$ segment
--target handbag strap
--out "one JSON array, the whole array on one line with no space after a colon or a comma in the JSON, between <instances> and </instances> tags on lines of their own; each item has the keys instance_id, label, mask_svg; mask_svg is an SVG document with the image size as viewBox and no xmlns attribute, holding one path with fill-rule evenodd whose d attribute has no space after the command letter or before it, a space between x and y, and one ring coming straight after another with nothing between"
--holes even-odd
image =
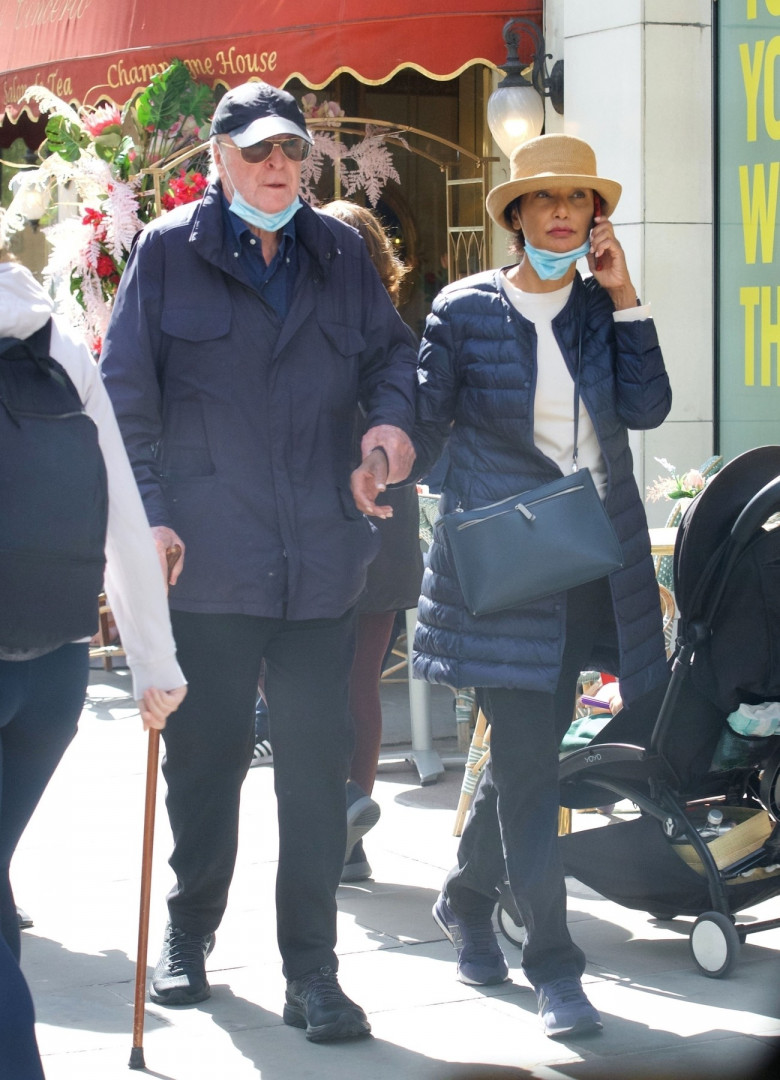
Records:
<instances>
[{"instance_id":1,"label":"handbag strap","mask_svg":"<svg viewBox=\"0 0 780 1080\"><path fill-rule=\"evenodd\" d=\"M585 321L584 314L581 314L579 321L578 347L574 383L574 436L572 456L572 473L577 472L579 468L578 461L578 441L579 419L580 381L580 374L582 354L582 346L584 323Z\"/></svg>"}]
</instances>

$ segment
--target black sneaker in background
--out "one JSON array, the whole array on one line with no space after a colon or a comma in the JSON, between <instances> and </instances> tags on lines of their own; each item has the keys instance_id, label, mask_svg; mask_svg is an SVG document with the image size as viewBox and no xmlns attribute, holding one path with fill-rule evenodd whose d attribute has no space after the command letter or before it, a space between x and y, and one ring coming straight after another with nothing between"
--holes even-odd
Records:
<instances>
[{"instance_id":1,"label":"black sneaker in background","mask_svg":"<svg viewBox=\"0 0 780 1080\"><path fill-rule=\"evenodd\" d=\"M356 781L349 779L346 786L347 808L347 840L345 854L345 862L348 860L355 846L368 831L375 826L381 815L379 804L370 797Z\"/></svg>"}]
</instances>

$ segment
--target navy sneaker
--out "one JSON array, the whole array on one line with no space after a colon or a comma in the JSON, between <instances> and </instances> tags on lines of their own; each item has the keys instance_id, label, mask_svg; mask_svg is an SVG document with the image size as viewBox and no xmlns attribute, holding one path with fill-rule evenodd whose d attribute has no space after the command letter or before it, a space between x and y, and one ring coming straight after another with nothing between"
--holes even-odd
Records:
<instances>
[{"instance_id":1,"label":"navy sneaker","mask_svg":"<svg viewBox=\"0 0 780 1080\"><path fill-rule=\"evenodd\" d=\"M369 830L375 826L380 817L381 811L379 806L362 788L355 780L348 780L346 785L347 807L346 815L347 819L347 840L345 854L345 863L349 858L356 845Z\"/></svg>"},{"instance_id":2,"label":"navy sneaker","mask_svg":"<svg viewBox=\"0 0 780 1080\"><path fill-rule=\"evenodd\" d=\"M339 985L336 974L330 967L324 967L295 980L288 981L283 1015L284 1024L305 1029L307 1038L314 1042L361 1037L370 1034L371 1028L365 1013L361 1008L344 994Z\"/></svg>"},{"instance_id":3,"label":"navy sneaker","mask_svg":"<svg viewBox=\"0 0 780 1080\"><path fill-rule=\"evenodd\" d=\"M370 879L372 874L372 870L364 851L362 840L359 840L352 850L348 858L345 862L340 879L342 883L350 883L362 881Z\"/></svg>"},{"instance_id":4,"label":"navy sneaker","mask_svg":"<svg viewBox=\"0 0 780 1080\"><path fill-rule=\"evenodd\" d=\"M458 955L457 974L460 981L469 985L492 985L504 982L508 977L508 963L497 941L492 922L492 916L474 915L463 918L454 914L443 892L438 898L432 910L433 918L454 946Z\"/></svg>"},{"instance_id":5,"label":"navy sneaker","mask_svg":"<svg viewBox=\"0 0 780 1080\"><path fill-rule=\"evenodd\" d=\"M578 978L570 976L544 983L536 988L539 1011L546 1035L551 1038L558 1038L569 1035L585 1035L598 1033L603 1026L599 1013L591 1004L585 994Z\"/></svg>"}]
</instances>

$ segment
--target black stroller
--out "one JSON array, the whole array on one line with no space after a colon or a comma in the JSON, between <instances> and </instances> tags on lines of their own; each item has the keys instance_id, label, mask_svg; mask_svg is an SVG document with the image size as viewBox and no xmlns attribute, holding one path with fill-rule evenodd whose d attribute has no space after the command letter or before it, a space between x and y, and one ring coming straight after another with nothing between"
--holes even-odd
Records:
<instances>
[{"instance_id":1,"label":"black stroller","mask_svg":"<svg viewBox=\"0 0 780 1080\"><path fill-rule=\"evenodd\" d=\"M769 446L746 452L721 470L689 507L679 528L674 557L675 593L681 616L668 687L614 717L588 746L561 757L561 805L589 808L628 798L641 810L633 820L575 832L559 839L566 872L613 901L664 920L684 915L697 917L689 936L693 958L703 974L715 978L728 973L747 934L780 926L780 919L739 925L732 914L780 893L780 736L739 740L724 721L742 703L780 702L780 527L766 521L780 511L780 446ZM522 943L505 929L519 918L502 900L498 922L507 937ZM739 755L717 754L726 736L738 742ZM706 823L721 811L731 827L728 832Z\"/></svg>"}]
</instances>

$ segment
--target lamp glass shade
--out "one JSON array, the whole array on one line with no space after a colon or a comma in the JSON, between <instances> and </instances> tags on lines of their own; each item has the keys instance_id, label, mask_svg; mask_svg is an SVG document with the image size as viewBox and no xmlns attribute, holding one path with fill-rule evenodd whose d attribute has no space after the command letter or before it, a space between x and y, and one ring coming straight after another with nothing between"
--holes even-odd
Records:
<instances>
[{"instance_id":1,"label":"lamp glass shade","mask_svg":"<svg viewBox=\"0 0 780 1080\"><path fill-rule=\"evenodd\" d=\"M43 217L51 202L50 180L37 169L20 171L11 180L9 185L14 197L8 211L13 210L29 222L37 222Z\"/></svg>"},{"instance_id":2,"label":"lamp glass shade","mask_svg":"<svg viewBox=\"0 0 780 1080\"><path fill-rule=\"evenodd\" d=\"M487 107L487 122L494 139L505 155L509 157L515 147L540 134L544 123L544 104L538 92L530 84L523 86L498 87L490 96Z\"/></svg>"}]
</instances>

